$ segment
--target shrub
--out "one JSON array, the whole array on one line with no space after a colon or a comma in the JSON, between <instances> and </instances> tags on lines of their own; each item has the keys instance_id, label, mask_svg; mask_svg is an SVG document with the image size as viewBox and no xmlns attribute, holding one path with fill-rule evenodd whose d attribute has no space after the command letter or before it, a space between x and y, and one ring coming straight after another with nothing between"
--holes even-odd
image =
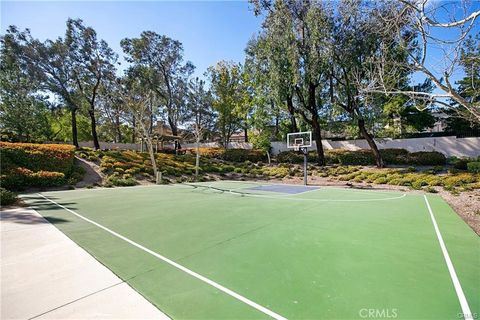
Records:
<instances>
[{"instance_id":1,"label":"shrub","mask_svg":"<svg viewBox=\"0 0 480 320\"><path fill-rule=\"evenodd\" d=\"M302 155L299 153L292 151L283 151L278 154L276 158L278 163L292 163L290 164L299 163L303 163L303 155Z\"/></svg>"},{"instance_id":2,"label":"shrub","mask_svg":"<svg viewBox=\"0 0 480 320\"><path fill-rule=\"evenodd\" d=\"M446 163L446 159L445 155L439 152L435 151L422 151L418 152L414 152L412 153L408 156L408 164L421 165L445 165Z\"/></svg>"},{"instance_id":3,"label":"shrub","mask_svg":"<svg viewBox=\"0 0 480 320\"><path fill-rule=\"evenodd\" d=\"M247 149L234 149L212 148L199 148L200 156L211 159L217 159L235 162L243 162L247 161L255 162L262 161L266 160L266 154L264 151L255 149L251 150ZM186 149L186 155L196 155L196 148L191 149Z\"/></svg>"},{"instance_id":4,"label":"shrub","mask_svg":"<svg viewBox=\"0 0 480 320\"><path fill-rule=\"evenodd\" d=\"M379 151L382 157L382 158L386 164L407 164L409 152L404 149L400 149L389 148L385 149L380 149Z\"/></svg>"},{"instance_id":5,"label":"shrub","mask_svg":"<svg viewBox=\"0 0 480 320\"><path fill-rule=\"evenodd\" d=\"M424 151L411 153L404 149L381 149L380 152L386 164L401 164L424 165L443 165L447 162L445 156L441 153L434 151L428 152ZM325 157L327 164L358 165L375 165L375 157L370 149L350 150L337 149L333 150L325 150ZM277 162L282 163L303 163L303 155L292 151L285 151L277 154ZM308 153L308 162L314 162L318 159L315 150Z\"/></svg>"},{"instance_id":6,"label":"shrub","mask_svg":"<svg viewBox=\"0 0 480 320\"><path fill-rule=\"evenodd\" d=\"M73 170L69 178L68 179L68 183L72 185L76 184L77 183L82 180L85 173L85 169L83 167L79 166L74 166Z\"/></svg>"},{"instance_id":7,"label":"shrub","mask_svg":"<svg viewBox=\"0 0 480 320\"><path fill-rule=\"evenodd\" d=\"M446 188L453 187L461 186L465 184L474 183L476 182L476 178L472 175L467 173L462 173L464 174L453 175L445 178L444 181L444 185Z\"/></svg>"},{"instance_id":8,"label":"shrub","mask_svg":"<svg viewBox=\"0 0 480 320\"><path fill-rule=\"evenodd\" d=\"M375 184L386 184L387 182L387 178L385 177L380 177L376 179L372 182Z\"/></svg>"},{"instance_id":9,"label":"shrub","mask_svg":"<svg viewBox=\"0 0 480 320\"><path fill-rule=\"evenodd\" d=\"M448 159L449 164L451 164L455 169L462 170L467 170L467 163L471 160L467 158L462 158L452 157Z\"/></svg>"},{"instance_id":10,"label":"shrub","mask_svg":"<svg viewBox=\"0 0 480 320\"><path fill-rule=\"evenodd\" d=\"M329 163L334 164L336 163L344 165L371 165L375 164L375 159L373 154L370 150L362 149L353 151L347 150L340 149L336 150L327 150L325 153L326 162Z\"/></svg>"},{"instance_id":11,"label":"shrub","mask_svg":"<svg viewBox=\"0 0 480 320\"><path fill-rule=\"evenodd\" d=\"M18 167L11 170L6 174L2 176L2 187L13 190L21 190L27 187L53 187L63 185L65 182L65 174L59 172L49 171L45 171L41 170L37 172L22 167Z\"/></svg>"},{"instance_id":12,"label":"shrub","mask_svg":"<svg viewBox=\"0 0 480 320\"><path fill-rule=\"evenodd\" d=\"M264 151L259 150L237 149L227 149L224 154L223 159L227 161L238 162L243 162L247 161L254 162L262 161L266 160L266 155Z\"/></svg>"},{"instance_id":13,"label":"shrub","mask_svg":"<svg viewBox=\"0 0 480 320\"><path fill-rule=\"evenodd\" d=\"M65 177L64 173L59 172L45 171L40 171L33 173L31 176L32 182L30 183L32 186L43 187L49 187L60 186L64 184L65 184Z\"/></svg>"},{"instance_id":14,"label":"shrub","mask_svg":"<svg viewBox=\"0 0 480 320\"><path fill-rule=\"evenodd\" d=\"M40 171L40 170L61 172L66 175L70 174L74 164L74 147L70 145L56 144L42 144L16 143L0 142L0 146L1 150L0 155L0 159L3 171L9 166L23 167L35 171Z\"/></svg>"},{"instance_id":15,"label":"shrub","mask_svg":"<svg viewBox=\"0 0 480 320\"><path fill-rule=\"evenodd\" d=\"M107 186L133 186L137 184L136 180L132 177L128 175L125 175L121 176L118 174L113 174L107 178L106 185Z\"/></svg>"},{"instance_id":16,"label":"shrub","mask_svg":"<svg viewBox=\"0 0 480 320\"><path fill-rule=\"evenodd\" d=\"M0 205L5 206L5 205L9 205L15 203L17 200L17 196L12 192L4 188L0 188Z\"/></svg>"},{"instance_id":17,"label":"shrub","mask_svg":"<svg viewBox=\"0 0 480 320\"><path fill-rule=\"evenodd\" d=\"M476 162L468 162L467 164L467 168L469 172L474 173L480 173L480 161Z\"/></svg>"},{"instance_id":18,"label":"shrub","mask_svg":"<svg viewBox=\"0 0 480 320\"><path fill-rule=\"evenodd\" d=\"M431 187L426 187L424 190L429 193L436 193L438 192L435 188Z\"/></svg>"},{"instance_id":19,"label":"shrub","mask_svg":"<svg viewBox=\"0 0 480 320\"><path fill-rule=\"evenodd\" d=\"M290 171L288 168L280 167L274 167L270 168L266 168L263 170L263 174L274 177L281 178L285 177L285 176L289 175Z\"/></svg>"}]
</instances>

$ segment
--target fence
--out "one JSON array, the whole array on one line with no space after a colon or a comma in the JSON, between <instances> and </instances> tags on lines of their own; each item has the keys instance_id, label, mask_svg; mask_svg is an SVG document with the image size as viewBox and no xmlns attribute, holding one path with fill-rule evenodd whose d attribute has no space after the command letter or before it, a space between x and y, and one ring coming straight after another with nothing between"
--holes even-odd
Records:
<instances>
[{"instance_id":1,"label":"fence","mask_svg":"<svg viewBox=\"0 0 480 320\"><path fill-rule=\"evenodd\" d=\"M445 137L414 138L408 139L376 139L377 146L381 149L390 148L400 148L405 149L411 152L422 151L439 151L447 156L468 157L476 157L480 156L480 137L460 138L453 136ZM342 141L322 140L323 149L345 149L349 150L368 149L369 147L367 141L362 139L360 140L346 140ZM288 150L285 142L272 142L272 154L277 155L279 152ZM315 142L311 148L315 150Z\"/></svg>"},{"instance_id":2,"label":"fence","mask_svg":"<svg viewBox=\"0 0 480 320\"><path fill-rule=\"evenodd\" d=\"M391 148L400 148L405 149L411 152L420 151L439 151L447 156L468 157L476 157L480 156L480 137L458 138L454 136L448 136L444 137L434 137L401 139L392 139L388 138L382 139L376 139L377 144L380 149ZM346 149L350 150L369 149L368 143L364 140L351 140L335 141L327 139L322 141L323 149ZM135 150L139 151L143 149L140 144L124 143L114 143L100 142L101 149L122 150ZM288 150L285 142L272 142L272 154L275 155L282 151ZM243 142L231 142L228 148L252 149L252 144ZM200 147L220 147L218 143L212 142L210 143L201 143ZM80 142L80 147L89 147L93 148L93 142ZM183 144L181 148L194 148L196 144ZM311 148L315 150L315 142Z\"/></svg>"}]
</instances>

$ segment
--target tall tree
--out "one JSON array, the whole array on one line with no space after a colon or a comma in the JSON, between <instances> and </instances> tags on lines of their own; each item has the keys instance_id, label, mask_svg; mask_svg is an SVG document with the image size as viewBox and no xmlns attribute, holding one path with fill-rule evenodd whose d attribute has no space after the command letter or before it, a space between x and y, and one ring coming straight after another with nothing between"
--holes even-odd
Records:
<instances>
[{"instance_id":1,"label":"tall tree","mask_svg":"<svg viewBox=\"0 0 480 320\"><path fill-rule=\"evenodd\" d=\"M103 82L107 78L111 78L115 77L115 69L114 65L117 60L117 56L104 40L97 40L97 35L94 29L83 25L83 21L79 19L75 20L69 19L67 22L67 29L65 38L65 42L73 66L72 71L72 76L78 88L78 93L88 105L88 113L91 123L91 131L95 150L100 148L97 131L96 110L98 96Z\"/></svg>"},{"instance_id":2,"label":"tall tree","mask_svg":"<svg viewBox=\"0 0 480 320\"><path fill-rule=\"evenodd\" d=\"M207 73L209 77L211 85L211 90L213 97L213 107L218 116L217 121L217 125L221 138L221 143L224 148L228 148L231 136L241 128L242 117L241 112L244 101L242 82L242 69L240 65L231 62L221 61L214 66L209 68Z\"/></svg>"},{"instance_id":3,"label":"tall tree","mask_svg":"<svg viewBox=\"0 0 480 320\"><path fill-rule=\"evenodd\" d=\"M63 39L59 38L55 41L49 40L42 42L32 37L29 30L20 31L14 26L10 26L2 40L8 42L18 59L20 65L30 77L39 83L38 91L50 92L68 108L71 114L71 132L73 144L78 148L77 113L81 107L81 101L76 83L75 83L73 74L74 64L69 53L69 49Z\"/></svg>"},{"instance_id":4,"label":"tall tree","mask_svg":"<svg viewBox=\"0 0 480 320\"><path fill-rule=\"evenodd\" d=\"M182 116L182 109L183 105L177 103L178 97L185 89L185 85L188 81L188 77L192 74L194 67L191 62L183 63L183 45L178 41L151 31L146 31L141 33L140 38L126 38L121 41L122 50L127 54L127 61L138 66L141 71L138 76L142 77L143 82L161 98L161 104L165 108L168 122L171 128L173 135L178 135L178 123Z\"/></svg>"},{"instance_id":5,"label":"tall tree","mask_svg":"<svg viewBox=\"0 0 480 320\"><path fill-rule=\"evenodd\" d=\"M373 136L367 130L364 116L365 110L376 105L371 103L360 95L360 86L364 82L370 66L368 62L370 55L378 50L378 41L372 28L379 27L365 2L345 0L339 3L338 9L335 16L330 45L331 53L331 63L329 79L330 88L330 99L333 105L337 105L344 109L357 124L360 135L366 140L375 157L377 167L383 167L384 163Z\"/></svg>"},{"instance_id":6,"label":"tall tree","mask_svg":"<svg viewBox=\"0 0 480 320\"><path fill-rule=\"evenodd\" d=\"M317 151L319 164L324 165L325 161L322 143L320 113L326 102L321 94L324 89L329 68L328 61L328 45L327 41L331 26L330 18L333 14L333 10L323 3L306 1L288 1L252 0L257 14L267 12L263 27L267 39L271 39L273 56L269 59L276 59L279 66L289 67L294 73L290 79L299 105L295 110L312 129ZM284 64L286 59L288 63Z\"/></svg>"},{"instance_id":7,"label":"tall tree","mask_svg":"<svg viewBox=\"0 0 480 320\"><path fill-rule=\"evenodd\" d=\"M48 104L47 97L41 94L37 91L38 83L27 74L21 67L21 62L19 58L18 53L12 45L11 39L5 37L1 39L0 58L0 130L4 133L12 134L14 139L22 141L27 141L46 140L51 138L53 134L51 130Z\"/></svg>"}]
</instances>

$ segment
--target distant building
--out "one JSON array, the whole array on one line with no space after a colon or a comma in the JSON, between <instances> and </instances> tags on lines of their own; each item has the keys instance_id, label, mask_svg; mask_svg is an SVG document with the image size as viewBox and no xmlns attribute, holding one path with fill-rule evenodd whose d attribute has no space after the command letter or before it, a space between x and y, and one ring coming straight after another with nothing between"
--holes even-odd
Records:
<instances>
[{"instance_id":1,"label":"distant building","mask_svg":"<svg viewBox=\"0 0 480 320\"><path fill-rule=\"evenodd\" d=\"M444 132L447 126L447 124L446 120L449 116L446 114L442 112L434 112L431 114L435 117L436 121L433 127L426 130L424 131L429 132Z\"/></svg>"}]
</instances>

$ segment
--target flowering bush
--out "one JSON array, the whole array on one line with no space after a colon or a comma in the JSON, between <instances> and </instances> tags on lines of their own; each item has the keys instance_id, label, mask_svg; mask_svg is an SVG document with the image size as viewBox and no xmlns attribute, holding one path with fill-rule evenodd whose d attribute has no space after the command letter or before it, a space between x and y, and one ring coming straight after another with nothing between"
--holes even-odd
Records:
<instances>
[{"instance_id":1,"label":"flowering bush","mask_svg":"<svg viewBox=\"0 0 480 320\"><path fill-rule=\"evenodd\" d=\"M49 187L60 186L66 183L65 174L61 172L49 171L44 171L42 170L35 172L29 169L22 167L17 167L10 170L1 176L1 183L2 187L13 190L21 190L27 187Z\"/></svg>"},{"instance_id":2,"label":"flowering bush","mask_svg":"<svg viewBox=\"0 0 480 320\"><path fill-rule=\"evenodd\" d=\"M74 146L58 144L42 144L18 143L0 142L0 155L2 166L2 171L6 169L7 170L12 167L20 167L27 168L33 171L38 171L43 170L61 172L67 175L70 173L74 165Z\"/></svg>"}]
</instances>

